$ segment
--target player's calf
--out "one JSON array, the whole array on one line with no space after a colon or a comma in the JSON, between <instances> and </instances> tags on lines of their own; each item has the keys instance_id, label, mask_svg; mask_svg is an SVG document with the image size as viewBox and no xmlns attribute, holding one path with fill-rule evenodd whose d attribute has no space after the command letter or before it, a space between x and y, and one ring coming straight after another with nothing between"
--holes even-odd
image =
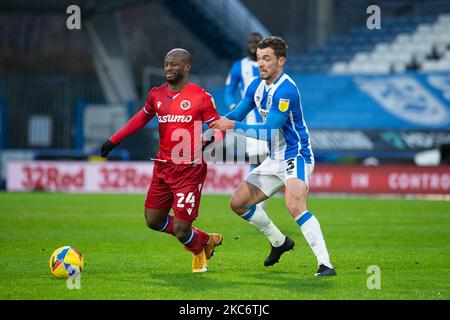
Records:
<instances>
[{"instance_id":1,"label":"player's calf","mask_svg":"<svg viewBox=\"0 0 450 320\"><path fill-rule=\"evenodd\" d=\"M186 227L180 226L180 224L175 223L173 229L174 234L175 236L180 242L185 243L191 237L193 237L193 231L191 228L191 226Z\"/></svg>"},{"instance_id":2,"label":"player's calf","mask_svg":"<svg viewBox=\"0 0 450 320\"><path fill-rule=\"evenodd\" d=\"M298 216L303 212L307 211L307 203L308 189L304 181L297 179L289 179L286 183L286 187L285 200L286 206L291 215L294 219Z\"/></svg>"},{"instance_id":3,"label":"player's calf","mask_svg":"<svg viewBox=\"0 0 450 320\"><path fill-rule=\"evenodd\" d=\"M286 206L289 212L294 219L301 214L301 213L306 211L307 209L307 205L300 202L290 202L286 201Z\"/></svg>"},{"instance_id":4,"label":"player's calf","mask_svg":"<svg viewBox=\"0 0 450 320\"><path fill-rule=\"evenodd\" d=\"M147 226L151 229L157 231L168 233L174 236L173 229L173 216L169 215L168 211L164 211L156 209L150 209L146 208L144 214L146 221Z\"/></svg>"}]
</instances>

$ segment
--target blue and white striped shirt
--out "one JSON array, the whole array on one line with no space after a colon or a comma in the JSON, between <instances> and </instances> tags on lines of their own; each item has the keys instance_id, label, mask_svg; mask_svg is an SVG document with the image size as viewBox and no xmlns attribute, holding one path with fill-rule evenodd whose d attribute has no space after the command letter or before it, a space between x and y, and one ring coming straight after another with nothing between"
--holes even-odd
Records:
<instances>
[{"instance_id":1,"label":"blue and white striped shirt","mask_svg":"<svg viewBox=\"0 0 450 320\"><path fill-rule=\"evenodd\" d=\"M244 133L246 136L263 140L267 140L271 158L281 160L289 159L301 155L307 163L314 163L314 155L311 146L309 131L304 119L301 102L301 95L294 81L286 74L282 73L278 79L268 86L260 77L254 79L248 87L242 100L235 109L226 115L228 119L237 121L235 125L235 131ZM252 125L241 122L250 111L256 107L263 120L263 124Z\"/></svg>"}]
</instances>

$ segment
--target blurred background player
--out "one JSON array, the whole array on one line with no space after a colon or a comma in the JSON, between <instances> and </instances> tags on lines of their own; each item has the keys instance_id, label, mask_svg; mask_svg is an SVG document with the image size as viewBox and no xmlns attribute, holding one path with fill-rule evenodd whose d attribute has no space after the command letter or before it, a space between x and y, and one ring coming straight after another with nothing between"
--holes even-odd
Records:
<instances>
[{"instance_id":1,"label":"blurred background player","mask_svg":"<svg viewBox=\"0 0 450 320\"><path fill-rule=\"evenodd\" d=\"M248 87L244 97L235 109L219 120L213 122L211 127L223 131L231 129L247 136L268 141L270 154L262 164L251 171L233 194L230 205L232 210L266 235L271 243L272 247L269 257L265 260L264 265L269 266L279 261L281 255L294 247L294 241L281 233L262 208L255 205L275 194L281 187L285 186L285 199L287 208L295 220L316 257L318 262L318 269L315 276L332 276L336 274L330 260L318 219L307 210L308 184L308 179L314 168L314 156L311 146L309 132L303 116L300 94L295 83L283 70L286 61L287 49L285 41L279 37L268 37L258 43L257 55L260 78L255 79ZM264 120L264 124L252 125L241 122L249 112L257 108Z\"/></svg>"},{"instance_id":2,"label":"blurred background player","mask_svg":"<svg viewBox=\"0 0 450 320\"><path fill-rule=\"evenodd\" d=\"M237 102L242 99L248 87L253 80L259 76L259 72L258 68L256 55L257 45L262 39L261 33L253 32L247 35L246 44L247 57L234 62L228 75L226 80L225 95L225 101L230 110L234 109ZM228 134L226 139L227 147L232 145L233 139L245 139L245 152L252 169L256 168L267 156L268 152L267 142L251 138L246 138L239 135ZM255 124L262 123L262 118L257 109L255 107L246 117L244 121L248 124ZM238 100L236 100L236 91L238 91ZM265 205L262 201L259 205ZM237 154L240 151L236 150Z\"/></svg>"},{"instance_id":3,"label":"blurred background player","mask_svg":"<svg viewBox=\"0 0 450 320\"><path fill-rule=\"evenodd\" d=\"M248 35L246 41L246 48L248 56L240 60L234 62L228 75L226 80L225 95L225 101L231 111L234 109L237 103L243 96L248 86L255 78L259 76L258 65L257 66L256 53L258 42L262 40L261 34L254 32ZM258 118L258 122L262 122L261 116L255 110L253 121ZM236 101L236 90L239 89L239 100ZM246 117L246 121L250 119L251 113Z\"/></svg>"},{"instance_id":4,"label":"blurred background player","mask_svg":"<svg viewBox=\"0 0 450 320\"><path fill-rule=\"evenodd\" d=\"M106 157L110 151L124 139L142 128L156 115L159 122L160 150L156 156L152 179L145 202L145 216L147 224L151 229L173 235L193 254L192 267L193 272L207 272L207 261L212 255L215 247L221 244L223 235L213 233L209 234L192 226L193 222L198 215L201 194L207 171L207 165L203 162L202 153L201 129L203 122L208 123L219 118L212 96L204 89L195 84L189 82L189 72L191 68L191 54L183 49L173 49L166 55L164 63L164 71L167 82L158 88L154 87L148 93L145 106L120 130L109 138L101 148L101 156ZM168 213L171 209L175 212L172 216ZM181 138L174 141L173 136Z\"/></svg>"}]
</instances>

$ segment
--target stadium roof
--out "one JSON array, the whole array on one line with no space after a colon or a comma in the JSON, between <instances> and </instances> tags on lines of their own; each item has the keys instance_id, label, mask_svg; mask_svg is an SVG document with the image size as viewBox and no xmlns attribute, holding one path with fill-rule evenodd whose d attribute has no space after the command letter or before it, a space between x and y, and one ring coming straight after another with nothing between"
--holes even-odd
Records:
<instances>
[{"instance_id":1,"label":"stadium roof","mask_svg":"<svg viewBox=\"0 0 450 320\"><path fill-rule=\"evenodd\" d=\"M83 11L92 12L105 12L121 8L139 4L141 4L154 0L40 0L16 0L12 1L0 1L0 9L3 11L29 11L50 12L59 11L66 8L71 5L78 5Z\"/></svg>"}]
</instances>

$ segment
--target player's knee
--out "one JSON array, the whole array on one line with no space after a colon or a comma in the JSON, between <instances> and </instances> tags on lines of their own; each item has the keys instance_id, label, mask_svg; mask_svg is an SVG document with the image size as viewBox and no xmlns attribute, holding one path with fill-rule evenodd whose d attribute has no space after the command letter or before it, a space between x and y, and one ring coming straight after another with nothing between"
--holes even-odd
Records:
<instances>
[{"instance_id":1,"label":"player's knee","mask_svg":"<svg viewBox=\"0 0 450 320\"><path fill-rule=\"evenodd\" d=\"M154 220L151 214L149 214L147 210L144 211L144 215L146 222L146 224L150 229L158 231L161 227L161 223L158 221Z\"/></svg>"},{"instance_id":2,"label":"player's knee","mask_svg":"<svg viewBox=\"0 0 450 320\"><path fill-rule=\"evenodd\" d=\"M235 201L234 202L234 198L232 198L229 203L229 205L230 209L234 212L236 212L237 208L237 205Z\"/></svg>"},{"instance_id":3,"label":"player's knee","mask_svg":"<svg viewBox=\"0 0 450 320\"><path fill-rule=\"evenodd\" d=\"M151 221L147 221L147 226L151 229L157 231L158 231L162 228L161 227L160 225L155 223Z\"/></svg>"},{"instance_id":4,"label":"player's knee","mask_svg":"<svg viewBox=\"0 0 450 320\"><path fill-rule=\"evenodd\" d=\"M234 196L233 196L230 201L229 206L230 204L230 209L237 214L240 215L244 214L244 213L249 210L244 206L242 202L238 197Z\"/></svg>"}]
</instances>

